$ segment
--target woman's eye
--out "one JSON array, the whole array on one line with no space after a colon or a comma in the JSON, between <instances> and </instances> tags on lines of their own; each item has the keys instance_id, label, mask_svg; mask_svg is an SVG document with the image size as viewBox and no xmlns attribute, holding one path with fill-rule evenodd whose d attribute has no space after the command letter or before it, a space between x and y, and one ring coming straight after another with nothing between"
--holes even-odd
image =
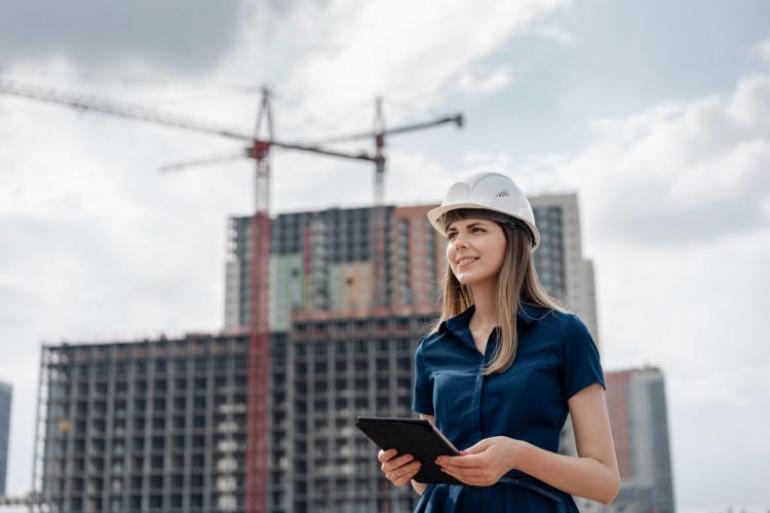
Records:
<instances>
[{"instance_id":1,"label":"woman's eye","mask_svg":"<svg viewBox=\"0 0 770 513\"><path fill-rule=\"evenodd\" d=\"M469 230L473 233L480 232L482 233L486 231L482 228L478 227L474 227ZM455 237L456 233L457 232L452 232L447 235L447 240L451 240Z\"/></svg>"}]
</instances>

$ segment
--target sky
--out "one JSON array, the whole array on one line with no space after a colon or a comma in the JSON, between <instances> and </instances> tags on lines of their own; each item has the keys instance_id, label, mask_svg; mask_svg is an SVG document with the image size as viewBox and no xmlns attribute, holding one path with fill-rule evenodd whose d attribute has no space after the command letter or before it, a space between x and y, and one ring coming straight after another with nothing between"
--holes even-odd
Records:
<instances>
[{"instance_id":1,"label":"sky","mask_svg":"<svg viewBox=\"0 0 770 513\"><path fill-rule=\"evenodd\" d=\"M7 0L0 16L0 77L169 112L252 133L262 83L272 88L276 140L309 141L372 128L375 96L382 95L388 127L462 111L467 123L461 131L447 126L389 138L386 202L402 205L439 202L453 180L478 170L498 170L509 174L530 195L575 192L579 198L584 252L595 264L600 343L605 371L656 364L665 374L677 512L706 513L728 510L768 511L770 472L770 357L766 292L770 285L770 77L770 5L763 1L563 0L404 2L333 0L319 2L231 0L107 3L90 0ZM160 174L160 165L239 153L244 148L237 142L0 95L0 348L0 378L15 387L7 491L17 495L30 490L36 391L41 343L110 341L222 328L227 215L247 215L254 206L253 162L242 160ZM372 165L273 150L272 212L368 205L372 200ZM369 149L363 142L340 149Z\"/></svg>"}]
</instances>

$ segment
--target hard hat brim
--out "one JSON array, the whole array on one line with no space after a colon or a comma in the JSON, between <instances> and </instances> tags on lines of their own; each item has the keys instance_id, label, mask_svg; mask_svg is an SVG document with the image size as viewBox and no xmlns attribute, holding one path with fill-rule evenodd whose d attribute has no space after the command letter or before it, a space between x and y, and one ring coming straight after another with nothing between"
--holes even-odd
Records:
<instances>
[{"instance_id":1,"label":"hard hat brim","mask_svg":"<svg viewBox=\"0 0 770 513\"><path fill-rule=\"evenodd\" d=\"M534 243L530 251L534 251L540 246L540 235L538 229L532 223L525 219L517 216L513 216L503 210L494 208L478 203L466 202L468 203L454 203L450 205L440 206L428 211L427 216L429 222L435 230L445 238L447 236L444 228L439 221L444 214L452 210L465 209L481 209L500 213L510 217L514 217L528 226L534 238Z\"/></svg>"}]
</instances>

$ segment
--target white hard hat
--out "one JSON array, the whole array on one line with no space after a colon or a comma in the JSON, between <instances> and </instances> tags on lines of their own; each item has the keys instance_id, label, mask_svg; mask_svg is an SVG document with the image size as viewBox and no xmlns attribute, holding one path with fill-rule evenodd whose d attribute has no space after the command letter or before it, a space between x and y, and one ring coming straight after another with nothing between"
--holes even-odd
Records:
<instances>
[{"instance_id":1,"label":"white hard hat","mask_svg":"<svg viewBox=\"0 0 770 513\"><path fill-rule=\"evenodd\" d=\"M447 237L441 218L447 212L459 209L481 209L504 214L524 223L530 231L532 236L532 252L540 245L540 235L535 223L534 213L528 200L512 179L503 174L495 172L479 172L451 185L440 207L430 210L427 214L428 219L431 224L442 236Z\"/></svg>"}]
</instances>

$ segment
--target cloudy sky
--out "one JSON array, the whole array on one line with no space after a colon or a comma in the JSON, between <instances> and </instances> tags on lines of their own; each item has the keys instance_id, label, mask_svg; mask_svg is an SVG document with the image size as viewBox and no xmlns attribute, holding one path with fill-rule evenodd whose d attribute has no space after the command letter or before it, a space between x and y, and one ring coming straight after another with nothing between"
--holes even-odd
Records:
<instances>
[{"instance_id":1,"label":"cloudy sky","mask_svg":"<svg viewBox=\"0 0 770 513\"><path fill-rule=\"evenodd\" d=\"M0 77L143 105L251 132L261 83L273 87L277 139L312 140L371 127L374 96L384 95L386 123L395 125L462 110L468 122L462 131L446 127L390 138L386 200L398 204L437 202L452 179L478 169L499 169L512 175L529 194L576 191L580 199L585 255L595 261L603 363L607 371L652 363L666 374L676 502L681 513L711 513L731 506L767 511L770 476L770 350L767 345L770 238L770 6L760 0L700 1L529 0L516 2L449 0L439 4L336 0L323 2L138 0L125 5L87 0L8 0L0 13ZM223 270L227 215L249 213L253 203L253 164L243 160L171 174L158 173L159 165L240 152L239 143L0 95L0 345L0 378L15 386L8 485L14 495L30 489L34 404L41 342L117 340L220 328L223 321ZM274 151L272 208L276 212L371 203L372 168L366 164Z\"/></svg>"}]
</instances>

